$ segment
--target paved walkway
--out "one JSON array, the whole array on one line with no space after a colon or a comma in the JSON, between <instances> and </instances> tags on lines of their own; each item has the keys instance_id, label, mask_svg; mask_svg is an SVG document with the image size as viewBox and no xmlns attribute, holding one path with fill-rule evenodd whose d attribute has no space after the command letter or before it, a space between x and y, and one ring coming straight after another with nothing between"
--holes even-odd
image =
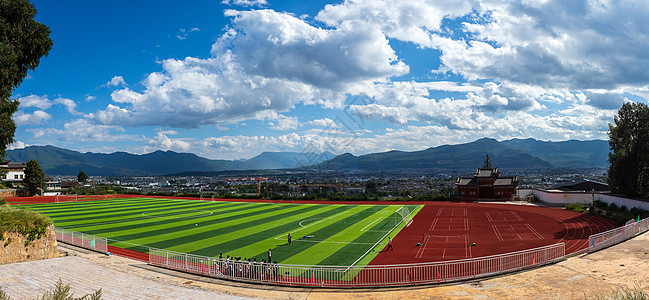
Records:
<instances>
[{"instance_id":1,"label":"paved walkway","mask_svg":"<svg viewBox=\"0 0 649 300\"><path fill-rule=\"evenodd\" d=\"M143 263L115 256L106 256L71 246L61 245L61 251L67 251L70 256L33 262L0 265L0 286L13 299L34 299L53 287L60 277L64 283L70 283L75 296L79 297L101 287L105 299L248 299L252 298L273 299L324 299L328 300L345 299L458 299L595 299L597 295L607 295L620 287L637 285L645 291L649 291L649 232L628 241L592 254L575 257L554 265L486 279L454 284L382 289L325 289L281 287L246 284L204 277L153 267Z\"/></svg>"}]
</instances>

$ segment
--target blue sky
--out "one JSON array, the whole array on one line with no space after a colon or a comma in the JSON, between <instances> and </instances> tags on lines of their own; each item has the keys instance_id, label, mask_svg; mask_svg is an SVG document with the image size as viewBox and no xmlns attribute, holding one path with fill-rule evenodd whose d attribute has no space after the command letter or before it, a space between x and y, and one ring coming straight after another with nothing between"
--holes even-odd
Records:
<instances>
[{"instance_id":1,"label":"blue sky","mask_svg":"<svg viewBox=\"0 0 649 300\"><path fill-rule=\"evenodd\" d=\"M361 154L392 150L419 150L441 145L463 143L486 137L498 139L529 138L553 141L607 139L608 124L624 101L646 102L649 92L649 3L642 1L572 1L538 0L516 1L406 1L368 0L328 2L322 1L219 0L185 3L177 1L33 1L38 11L37 20L51 27L54 45L50 53L13 94L22 103L14 118L18 127L12 148L47 144L78 151L147 153L158 150L188 152L214 159L246 159L265 151L306 151Z\"/></svg>"}]
</instances>

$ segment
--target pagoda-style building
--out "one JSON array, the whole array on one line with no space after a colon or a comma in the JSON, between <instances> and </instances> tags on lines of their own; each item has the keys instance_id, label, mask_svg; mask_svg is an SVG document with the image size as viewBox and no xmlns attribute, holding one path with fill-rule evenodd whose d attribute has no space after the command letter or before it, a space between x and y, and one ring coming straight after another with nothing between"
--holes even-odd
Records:
<instances>
[{"instance_id":1,"label":"pagoda-style building","mask_svg":"<svg viewBox=\"0 0 649 300\"><path fill-rule=\"evenodd\" d=\"M459 200L473 201L478 200L488 201L491 200L507 200L512 198L515 193L515 189L519 183L518 176L500 176L501 174L497 168L478 168L476 172L472 174L472 177L460 177L456 183Z\"/></svg>"}]
</instances>

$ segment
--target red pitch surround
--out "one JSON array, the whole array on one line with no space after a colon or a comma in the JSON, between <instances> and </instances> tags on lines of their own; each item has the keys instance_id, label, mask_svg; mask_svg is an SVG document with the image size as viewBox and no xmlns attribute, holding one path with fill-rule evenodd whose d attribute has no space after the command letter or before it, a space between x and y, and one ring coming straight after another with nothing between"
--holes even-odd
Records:
<instances>
[{"instance_id":1,"label":"red pitch surround","mask_svg":"<svg viewBox=\"0 0 649 300\"><path fill-rule=\"evenodd\" d=\"M557 208L552 208L522 205L438 202L440 203L427 203L415 217L412 223L393 238L393 250L387 251L387 245L370 264L375 265L382 265L444 261L488 256L545 246L561 242L565 243L566 255L587 248L589 235L619 227L611 220L600 217Z\"/></svg>"}]
</instances>

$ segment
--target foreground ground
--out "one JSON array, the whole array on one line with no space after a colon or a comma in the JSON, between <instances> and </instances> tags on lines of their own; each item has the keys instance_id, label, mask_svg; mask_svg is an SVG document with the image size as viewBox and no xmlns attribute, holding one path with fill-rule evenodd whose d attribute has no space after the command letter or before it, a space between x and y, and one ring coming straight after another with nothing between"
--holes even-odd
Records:
<instances>
[{"instance_id":1,"label":"foreground ground","mask_svg":"<svg viewBox=\"0 0 649 300\"><path fill-rule=\"evenodd\" d=\"M649 233L645 233L626 242L595 253L571 258L557 264L536 269L480 280L453 284L381 289L323 289L278 287L236 283L156 268L143 263L114 256L108 256L61 244L61 250L67 252L70 256L47 260L4 265L0 265L0 284L12 299L33 299L53 286L59 278L71 284L76 296L80 296L94 289L103 288L104 299L242 299L250 298L271 299L362 299L429 299L433 298L452 299L593 299L598 295L605 295L618 288L637 284L646 291L649 287L646 277L649 271Z\"/></svg>"}]
</instances>

